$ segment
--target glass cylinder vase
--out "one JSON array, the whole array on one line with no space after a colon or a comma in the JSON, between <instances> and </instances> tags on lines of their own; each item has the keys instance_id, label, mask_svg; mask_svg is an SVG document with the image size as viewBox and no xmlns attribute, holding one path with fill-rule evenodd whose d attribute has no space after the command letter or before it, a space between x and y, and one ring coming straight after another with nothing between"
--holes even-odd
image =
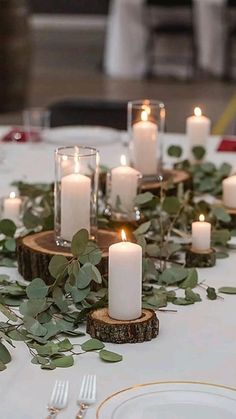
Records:
<instances>
[{"instance_id":1,"label":"glass cylinder vase","mask_svg":"<svg viewBox=\"0 0 236 419\"><path fill-rule=\"evenodd\" d=\"M55 150L55 186L54 190L55 198L55 237L57 245L70 247L71 243L74 234L81 229L87 229L91 239L96 239L97 227L97 203L98 181L99 153L95 148L76 146L62 147Z\"/></svg>"},{"instance_id":2,"label":"glass cylinder vase","mask_svg":"<svg viewBox=\"0 0 236 419\"><path fill-rule=\"evenodd\" d=\"M105 213L109 216L114 220L123 222L126 221L136 221L140 219L140 212L139 208L135 204L135 198L139 192L140 194L142 176L140 172L126 164L126 160L123 154L121 157L121 165L117 167L112 169L107 173L106 188L106 202L107 204Z\"/></svg>"},{"instance_id":3,"label":"glass cylinder vase","mask_svg":"<svg viewBox=\"0 0 236 419\"><path fill-rule=\"evenodd\" d=\"M136 101L132 101L128 102L128 129L130 141L130 153L133 167L137 170L141 172L144 177L153 177L162 171L162 156L163 154L162 149L163 135L165 124L165 107L162 102L154 100L140 100Z\"/></svg>"}]
</instances>

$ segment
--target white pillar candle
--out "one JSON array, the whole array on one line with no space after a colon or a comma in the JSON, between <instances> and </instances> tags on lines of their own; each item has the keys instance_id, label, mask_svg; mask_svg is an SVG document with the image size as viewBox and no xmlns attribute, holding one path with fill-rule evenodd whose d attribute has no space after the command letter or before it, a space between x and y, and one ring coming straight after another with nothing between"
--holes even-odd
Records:
<instances>
[{"instance_id":1,"label":"white pillar candle","mask_svg":"<svg viewBox=\"0 0 236 419\"><path fill-rule=\"evenodd\" d=\"M205 251L210 249L211 235L211 225L209 222L205 222L205 218L203 214L199 216L199 221L195 222L192 223L192 248L199 251Z\"/></svg>"},{"instance_id":2,"label":"white pillar candle","mask_svg":"<svg viewBox=\"0 0 236 419\"><path fill-rule=\"evenodd\" d=\"M61 234L62 238L68 241L71 241L74 234L78 231L83 228L90 231L90 208L91 186L91 181L89 177L83 175L78 173L75 173L62 177L61 182Z\"/></svg>"},{"instance_id":3,"label":"white pillar candle","mask_svg":"<svg viewBox=\"0 0 236 419\"><path fill-rule=\"evenodd\" d=\"M5 198L3 202L3 218L11 219L15 224L19 224L19 220L22 202L21 198L17 197L16 196L15 192L11 192L9 196L9 198Z\"/></svg>"},{"instance_id":4,"label":"white pillar candle","mask_svg":"<svg viewBox=\"0 0 236 419\"><path fill-rule=\"evenodd\" d=\"M115 209L117 206L117 200L119 199L122 208L126 211L132 211L134 207L134 200L137 194L138 184L138 180L141 175L138 171L126 165L126 159L123 154L121 157L121 166L115 168L111 170L111 188L110 203L112 208Z\"/></svg>"},{"instance_id":5,"label":"white pillar candle","mask_svg":"<svg viewBox=\"0 0 236 419\"><path fill-rule=\"evenodd\" d=\"M231 176L223 180L223 202L226 207L236 209L236 175L232 176Z\"/></svg>"},{"instance_id":6,"label":"white pillar candle","mask_svg":"<svg viewBox=\"0 0 236 419\"><path fill-rule=\"evenodd\" d=\"M186 125L186 131L189 142L190 149L194 147L195 146L200 146L198 145L205 147L207 142L207 138L209 137L210 133L211 122L210 119L205 116L202 115L202 110L198 107L197 106L194 110L194 115L187 118Z\"/></svg>"},{"instance_id":7,"label":"white pillar candle","mask_svg":"<svg viewBox=\"0 0 236 419\"><path fill-rule=\"evenodd\" d=\"M109 268L108 291L108 305L109 317L120 320L132 320L140 317L142 312L142 249L139 245L126 241L124 241L119 243L111 245L109 248ZM122 229L123 239L125 240L125 234Z\"/></svg>"},{"instance_id":8,"label":"white pillar candle","mask_svg":"<svg viewBox=\"0 0 236 419\"><path fill-rule=\"evenodd\" d=\"M148 109L141 111L141 120L133 124L133 161L134 167L144 175L152 175L157 173L157 138L158 128L156 123L151 122L148 118Z\"/></svg>"}]
</instances>

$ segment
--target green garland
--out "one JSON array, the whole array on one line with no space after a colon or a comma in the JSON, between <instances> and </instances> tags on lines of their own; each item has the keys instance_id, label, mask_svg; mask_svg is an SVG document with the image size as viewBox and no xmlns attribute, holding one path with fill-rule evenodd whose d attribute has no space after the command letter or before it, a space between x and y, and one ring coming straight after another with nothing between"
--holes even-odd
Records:
<instances>
[{"instance_id":1,"label":"green garland","mask_svg":"<svg viewBox=\"0 0 236 419\"><path fill-rule=\"evenodd\" d=\"M68 260L63 256L54 256L49 265L49 270L54 282L49 286L40 278L34 278L30 284L20 281L13 283L8 275L0 274L0 311L8 320L0 323L0 370L4 370L12 357L6 345L14 346L14 341L24 341L32 357L31 363L40 365L42 369L53 369L57 367L68 367L74 364L74 357L89 351L95 351L103 361L118 362L122 360L122 356L106 349L103 343L95 339L90 339L82 343L71 343L70 338L78 338L85 334L79 329L90 310L107 305L107 279L102 277L97 267L102 257L102 253L97 244L90 240L86 230L81 230L73 237L71 249L74 258ZM216 254L218 258L229 257L227 241L235 234L231 218L224 208L218 204L210 205L205 200L195 201L196 194L209 190L218 195L223 177L229 174L230 166L225 164L218 169L210 163L199 163L193 166L186 162L179 162L178 167L187 168L193 176L193 191L184 192L180 186L177 196L169 196L171 185L163 183L158 197L149 192L138 195L135 202L142 212L142 223L135 226L132 232L143 249L143 307L155 310L176 311L175 309L165 309L169 303L176 305L188 305L200 302L201 297L197 290L204 289L207 298L211 300L222 298L219 293L236 294L236 287L221 287L218 291L199 280L196 268L187 269L180 257L185 248L186 244L176 242L176 237L189 238L191 223L202 212L212 224L212 245L219 248ZM53 192L52 185L42 184L31 185L21 182L17 182L20 193L27 198L23 219L23 226L19 231L11 220L0 220L0 266L15 267L16 243L17 235L25 235L36 231L53 229ZM99 224L108 228L114 227L109 219L100 214ZM180 149L173 145L169 150L171 156L180 157Z\"/></svg>"}]
</instances>

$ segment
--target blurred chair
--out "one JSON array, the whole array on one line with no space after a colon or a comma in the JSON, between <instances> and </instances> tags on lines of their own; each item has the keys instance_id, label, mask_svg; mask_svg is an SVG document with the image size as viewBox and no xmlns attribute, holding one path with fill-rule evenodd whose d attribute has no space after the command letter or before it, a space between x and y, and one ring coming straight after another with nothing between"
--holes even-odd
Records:
<instances>
[{"instance_id":1,"label":"blurred chair","mask_svg":"<svg viewBox=\"0 0 236 419\"><path fill-rule=\"evenodd\" d=\"M191 55L186 64L191 67L191 75L193 75L197 69L198 57L194 26L194 9L192 0L146 0L145 7L146 24L148 29L147 54L149 62L148 67L148 75L152 75L154 67L157 57L155 49L156 42L161 38L168 38L176 42L180 41L182 37L189 37L191 44ZM174 58L169 56L167 50L166 59L163 59L158 56L158 64L171 64ZM167 16L162 20L159 15L164 12ZM177 54L181 48L181 42L176 48ZM176 19L176 10L179 9L178 19ZM178 64L181 63L178 53ZM187 11L188 19L184 18Z\"/></svg>"},{"instance_id":2,"label":"blurred chair","mask_svg":"<svg viewBox=\"0 0 236 419\"><path fill-rule=\"evenodd\" d=\"M111 127L117 129L126 130L127 126L127 101L120 101L85 99L70 99L51 104L48 107L51 113L51 127L74 125L83 125L102 126Z\"/></svg>"},{"instance_id":3,"label":"blurred chair","mask_svg":"<svg viewBox=\"0 0 236 419\"><path fill-rule=\"evenodd\" d=\"M226 3L225 10L224 19L226 27L226 34L225 51L224 74L224 78L229 81L232 77L233 59L233 53L234 41L236 41L236 0L227 0L227 5Z\"/></svg>"}]
</instances>

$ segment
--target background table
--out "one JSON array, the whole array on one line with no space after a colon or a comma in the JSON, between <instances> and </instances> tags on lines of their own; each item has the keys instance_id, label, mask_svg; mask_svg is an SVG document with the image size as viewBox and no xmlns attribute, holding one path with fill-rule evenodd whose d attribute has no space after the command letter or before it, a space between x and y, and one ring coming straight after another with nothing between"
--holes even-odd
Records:
<instances>
[{"instance_id":1,"label":"background table","mask_svg":"<svg viewBox=\"0 0 236 419\"><path fill-rule=\"evenodd\" d=\"M108 21L104 62L105 69L107 74L113 77L124 77L139 78L145 75L147 62L146 53L147 30L145 26L143 6L145 0L112 0ZM222 75L224 63L225 33L225 25L223 17L223 10L226 0L194 0L196 33L199 52L199 67L217 76ZM171 65L171 73L176 72L176 66Z\"/></svg>"},{"instance_id":2,"label":"background table","mask_svg":"<svg viewBox=\"0 0 236 419\"><path fill-rule=\"evenodd\" d=\"M236 296L225 296L224 300L210 301L206 299L204 290L199 289L203 302L187 307L173 306L179 313L157 313L160 320L160 334L156 339L146 343L121 345L107 344L107 348L123 355L123 361L116 364L110 364L100 361L97 354L91 353L76 357L75 364L72 368L44 371L30 363L31 358L24 344L16 341L16 351L10 348L13 359L5 371L0 373L0 419L37 419L46 417L46 407L55 379L68 379L70 383L69 408L58 416L62 419L75 418L76 400L84 373L97 373L98 390L97 400L98 404L108 395L125 387L144 382L172 380L186 380L208 382L236 387L235 369L236 337L236 319L235 312ZM5 163L0 164L0 187L1 195L6 193L12 180L43 181L54 181L53 152L55 145L44 143L37 144L3 144L6 155ZM229 259L217 260L217 267L199 270L200 280L205 279L207 284L217 288L224 285L236 286L235 270L236 252L232 251ZM236 154L215 152L219 139L211 136L208 145L208 158L216 164L228 160L236 167ZM119 157L124 148L121 141L101 148L102 162L112 166L119 163ZM165 134L165 145L176 144L186 145L186 136ZM9 273L13 279L19 277L15 269L1 268L0 273ZM87 419L95 418L96 405L87 412ZM86 340L85 336L72 341L81 343Z\"/></svg>"}]
</instances>

